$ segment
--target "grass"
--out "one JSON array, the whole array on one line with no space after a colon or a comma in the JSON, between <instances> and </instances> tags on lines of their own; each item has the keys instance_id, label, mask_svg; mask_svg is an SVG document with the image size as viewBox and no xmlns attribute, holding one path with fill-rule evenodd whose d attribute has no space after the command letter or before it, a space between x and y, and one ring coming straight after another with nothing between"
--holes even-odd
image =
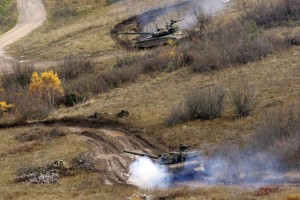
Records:
<instances>
[{"instance_id":1,"label":"grass","mask_svg":"<svg viewBox=\"0 0 300 200\"><path fill-rule=\"evenodd\" d=\"M69 109L62 108L53 114L53 117L60 117L65 115L90 114L96 111L101 112L112 112L124 109L130 111L130 117L124 121L135 126L144 127L147 132L152 133L151 136L160 138L165 144L172 146L177 146L180 142L197 145L214 143L226 139L231 139L236 138L236 141L248 134L250 134L254 126L260 115L271 106L275 106L279 104L285 104L297 102L299 98L299 74L300 72L298 68L300 49L299 47L293 47L292 49L269 56L262 60L247 64L242 67L238 66L234 66L230 68L218 71L200 74L194 74L185 68L169 73L158 74L153 77L147 76L142 76L136 83L130 84L126 84L107 93L101 94L95 98L85 103ZM222 85L227 92L228 90L243 79L247 79L250 84L257 88L257 96L260 103L255 113L250 117L243 119L233 120L233 114L228 102L229 98L225 100L225 113L223 118L208 122L196 121L185 124L172 127L167 127L162 123L169 113L169 110L182 100L187 90L196 86L218 85Z\"/></svg>"},{"instance_id":2,"label":"grass","mask_svg":"<svg viewBox=\"0 0 300 200\"><path fill-rule=\"evenodd\" d=\"M15 0L2 0L0 3L0 35L4 33L10 29L16 24L18 16L17 11L16 4Z\"/></svg>"},{"instance_id":3,"label":"grass","mask_svg":"<svg viewBox=\"0 0 300 200\"><path fill-rule=\"evenodd\" d=\"M14 44L10 48L9 53L16 57L23 55L28 58L45 59L59 59L71 54L78 54L83 52L89 54L106 56L108 57L115 56L115 51L117 50L123 52L110 36L111 29L118 23L127 18L152 8L156 8L176 1L174 0L163 1L156 0L151 2L144 0L139 1L129 0L119 2L107 5L106 0L88 0L73 2L75 1L67 0L59 1L59 5L63 7L61 12L58 13L59 18L53 18L54 11L57 6L55 1L49 0L44 1L47 10L48 16L46 21L43 26ZM64 14L63 8L67 10L69 14Z\"/></svg>"},{"instance_id":4,"label":"grass","mask_svg":"<svg viewBox=\"0 0 300 200\"><path fill-rule=\"evenodd\" d=\"M281 186L279 191L270 195L259 197L255 196L256 186L216 186L212 187L206 186L202 186L199 188L191 189L184 187L165 190L139 190L132 186L128 186L116 185L112 187L101 183L101 173L97 174L81 174L60 179L57 184L41 184L13 183L13 178L16 172L20 167L25 165L30 166L43 166L51 160L61 159L66 160L70 159L79 152L87 151L88 147L80 138L73 134L69 133L65 138L52 141L43 142L31 152L19 152L18 154L1 156L0 159L1 174L0 190L3 199L17 199L21 198L26 200L33 199L74 199L78 200L89 199L100 199L107 200L111 199L122 200L136 193L141 193L167 199L214 199L218 200L225 199L239 200L246 199L286 199L299 196L298 187L292 186ZM16 148L20 143L13 139L19 133L30 129L22 127L20 128L2 129L0 132L1 145L0 154L6 153L7 150Z\"/></svg>"},{"instance_id":5,"label":"grass","mask_svg":"<svg viewBox=\"0 0 300 200\"><path fill-rule=\"evenodd\" d=\"M278 52L260 60L242 66L236 65L225 69L199 74L192 73L187 67L168 73L156 73L149 75L143 75L134 83L126 83L108 92L101 94L86 102L71 108L61 108L53 113L50 117L55 118L66 116L89 115L95 112L105 112L110 113L122 110L128 110L130 114L128 118L122 118L121 121L144 129L146 138L150 137L172 148L176 147L181 143L192 145L208 151L217 144L228 141L242 145L245 138L251 135L264 112L280 105L286 105L299 102L300 94L300 71L299 67L300 59L300 47L293 47L288 50ZM21 131L27 131L27 127L0 129L0 156L0 163L1 173L0 191L4 199L87 199L124 199L139 191L136 187L118 185L112 186L104 185L99 181L102 174L82 174L61 179L57 184L45 185L14 184L12 181L16 171L23 165L36 165L43 166L50 161L60 159L69 160L80 152L89 150L87 144L74 134L69 134L65 137L50 141L44 141L29 145L27 152L20 152L24 147L13 138ZM152 7L143 0L137 2L133 0L123 1L112 4L108 7L104 6L105 1L86 1L81 4L88 3L86 7L81 5L84 12L80 12L64 17L55 23L49 19L44 26L13 46L15 56L24 50L26 56L37 58L59 58L70 53L76 54L82 51L96 53L104 53L105 57L99 59L98 63L106 67L112 67L109 52L122 52L115 44L108 35L111 27L122 19L136 12L135 8L141 5L147 5L141 10ZM174 126L166 126L164 122L170 111L176 105L181 102L187 90L201 86L220 85L224 88L226 97L225 102L225 112L221 118L210 121L204 121L198 120ZM291 199L295 197L299 199L299 186L282 186L279 191L268 196L258 198L254 195L256 188L251 187L227 186L219 186L215 187L202 187L192 190L185 188L173 189L162 191L140 191L147 194L164 197L168 196L172 199L213 199L217 200L226 199ZM258 107L250 117L236 119L228 95L231 88L245 79L257 89ZM49 12L54 5L53 1L45 0ZM132 7L131 11L120 7L125 4ZM71 0L63 0L65 4L71 3ZM276 29L277 33L285 30ZM16 152L8 155L7 152Z\"/></svg>"}]
</instances>

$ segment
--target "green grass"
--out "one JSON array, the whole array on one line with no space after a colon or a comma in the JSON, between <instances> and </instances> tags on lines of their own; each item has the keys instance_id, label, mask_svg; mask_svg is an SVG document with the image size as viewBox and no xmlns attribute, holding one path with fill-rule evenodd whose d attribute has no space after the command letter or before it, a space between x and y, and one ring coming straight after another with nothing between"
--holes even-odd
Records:
<instances>
[{"instance_id":1,"label":"green grass","mask_svg":"<svg viewBox=\"0 0 300 200\"><path fill-rule=\"evenodd\" d=\"M17 15L18 17L17 11L16 4L15 0L1 0L0 3L0 35L4 33L10 29L16 24L17 20Z\"/></svg>"}]
</instances>

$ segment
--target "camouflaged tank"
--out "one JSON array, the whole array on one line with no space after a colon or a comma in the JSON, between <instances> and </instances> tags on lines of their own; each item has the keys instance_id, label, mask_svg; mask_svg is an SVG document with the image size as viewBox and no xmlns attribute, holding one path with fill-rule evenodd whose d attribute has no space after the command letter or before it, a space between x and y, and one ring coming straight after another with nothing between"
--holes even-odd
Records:
<instances>
[{"instance_id":1,"label":"camouflaged tank","mask_svg":"<svg viewBox=\"0 0 300 200\"><path fill-rule=\"evenodd\" d=\"M158 156L152 155L145 153L140 153L129 151L123 151L123 152L135 155L141 156L148 157L153 160L157 164L165 166L172 174L176 176L179 175L185 175L183 176L189 175L189 176L205 174L205 169L202 162L201 161L203 156L201 151L189 151L187 150L187 146L183 145L181 145L180 144L179 151L175 151L164 153L163 154Z\"/></svg>"},{"instance_id":2,"label":"camouflaged tank","mask_svg":"<svg viewBox=\"0 0 300 200\"><path fill-rule=\"evenodd\" d=\"M148 48L165 45L172 43L173 44L177 44L179 43L181 39L185 38L187 35L183 34L179 29L177 23L178 22L182 20L170 20L170 24L166 23L166 27L164 28L158 28L156 25L156 30L152 32L120 32L117 34L130 35L141 35L141 37L138 37L136 43L135 41L134 47L139 48Z\"/></svg>"}]
</instances>

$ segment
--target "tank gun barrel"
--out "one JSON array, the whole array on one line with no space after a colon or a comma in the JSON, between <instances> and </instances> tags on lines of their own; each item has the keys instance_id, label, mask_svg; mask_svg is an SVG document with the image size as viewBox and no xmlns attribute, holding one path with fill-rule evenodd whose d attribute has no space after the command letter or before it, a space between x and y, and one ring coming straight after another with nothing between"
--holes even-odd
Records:
<instances>
[{"instance_id":1,"label":"tank gun barrel","mask_svg":"<svg viewBox=\"0 0 300 200\"><path fill-rule=\"evenodd\" d=\"M150 35L153 33L145 32L119 32L116 34L125 35Z\"/></svg>"},{"instance_id":2,"label":"tank gun barrel","mask_svg":"<svg viewBox=\"0 0 300 200\"><path fill-rule=\"evenodd\" d=\"M171 22L176 23L184 20L185 19L181 19L177 20L171 20Z\"/></svg>"},{"instance_id":3,"label":"tank gun barrel","mask_svg":"<svg viewBox=\"0 0 300 200\"><path fill-rule=\"evenodd\" d=\"M144 153L140 153L123 150L125 151L122 152L127 153L140 156L147 157L155 159L158 159L159 157L160 156L156 156Z\"/></svg>"}]
</instances>

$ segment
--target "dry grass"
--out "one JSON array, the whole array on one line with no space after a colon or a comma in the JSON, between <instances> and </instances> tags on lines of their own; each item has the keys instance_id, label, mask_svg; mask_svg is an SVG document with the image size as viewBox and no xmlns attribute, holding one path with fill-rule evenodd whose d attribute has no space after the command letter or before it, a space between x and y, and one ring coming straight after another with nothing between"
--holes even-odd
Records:
<instances>
[{"instance_id":1,"label":"dry grass","mask_svg":"<svg viewBox=\"0 0 300 200\"><path fill-rule=\"evenodd\" d=\"M156 8L176 2L175 0L160 1L156 0L151 2L144 0L137 1L131 0L122 1L106 6L106 0L100 0L96 1L90 0L78 1L75 5L73 0L64 0L58 2L67 7L73 6L75 10L84 11L74 16L63 18L58 21L54 21L49 17L44 25L33 33L22 39L11 46L9 53L15 56L19 56L22 55L31 58L39 58L46 59L63 58L64 56L72 54L85 53L105 55L114 55L119 48L110 35L110 31L116 24L129 17L143 12L152 8ZM53 9L57 3L51 0L44 1L49 16L53 15Z\"/></svg>"},{"instance_id":2,"label":"dry grass","mask_svg":"<svg viewBox=\"0 0 300 200\"><path fill-rule=\"evenodd\" d=\"M77 136L72 134L66 136L66 137L54 140L41 142L36 146L30 143L25 143L29 146L33 145L34 151L13 151L13 155L9 150L22 150L19 148L25 145L13 139L21 132L30 130L30 128L23 128L1 129L0 134L1 142L0 154L5 156L1 156L0 161L1 173L0 171L1 178L0 187L1 194L3 194L2 198L7 199L16 199L22 196L22 199L32 199L34 193L34 198L39 199L48 199L54 197L58 192L63 200L64 199L70 199L70 196L65 196L65 198L61 195L71 195L76 192L81 182L86 181L83 176L81 177L72 177L71 180L63 181L62 185L54 185L50 190L48 185L32 185L20 183L21 184L15 184L12 188L12 182L18 169L27 166L43 166L52 161L59 160L70 160L80 152L84 152L89 149L85 144L83 140ZM72 192L69 194L65 194L69 188Z\"/></svg>"},{"instance_id":3,"label":"dry grass","mask_svg":"<svg viewBox=\"0 0 300 200\"><path fill-rule=\"evenodd\" d=\"M219 141L223 139L238 138L244 137L239 133L250 133L254 123L262 112L270 107L280 104L297 102L300 95L299 86L300 82L299 77L300 72L298 66L300 51L300 47L295 47L285 52L269 56L261 61L247 64L241 68L237 66L232 68L214 72L201 74L191 74L189 70L184 68L171 73L165 73L157 75L153 77L145 76L141 77L137 82L129 85L124 85L109 92L100 95L96 98L83 104L70 109L61 109L54 113L53 117L60 117L65 115L90 114L96 111L105 112L112 112L122 109L127 109L130 113L130 117L125 121L140 127L145 127L146 131L155 132L155 136L162 138L162 141L169 145L173 146L179 144L180 142L193 143L197 145ZM250 84L257 88L257 96L260 103L257 111L253 113L253 116L235 121L232 120L232 110L228 105L225 111L225 117L211 122L201 122L197 121L170 128L166 128L162 123L168 114L170 109L176 105L183 97L187 89L189 89L199 85L204 86L213 84L222 85L227 92L231 88L233 84L237 83L246 77Z\"/></svg>"},{"instance_id":4,"label":"dry grass","mask_svg":"<svg viewBox=\"0 0 300 200\"><path fill-rule=\"evenodd\" d=\"M130 112L130 117L119 119L124 122L143 128L147 134L145 137L152 137L173 148L181 143L199 146L209 150L210 146L223 141L229 140L238 144L254 131L256 123L264 111L279 105L299 102L300 94L300 47L294 47L285 52L281 52L268 56L262 60L242 66L233 66L227 69L201 74L193 74L186 67L173 72L140 76L136 83L124 84L114 90L101 94L89 101L71 108L61 108L50 116L56 118L66 116L89 115L95 112L106 112L110 113L124 109ZM100 181L102 174L82 174L61 179L58 184L47 185L13 184L13 179L17 170L24 165L43 166L53 160L63 159L69 160L79 153L87 151L89 148L77 135L69 134L65 137L49 141L42 141L38 145L32 144L25 146L14 139L16 134L29 128L0 129L0 156L0 164L1 172L0 193L4 199L120 199L126 199L139 189L129 186L111 186L103 185ZM117 49L108 34L113 24L130 15L153 5L161 6L155 0L148 3L144 1L126 0L113 4L108 7L101 5L81 19L75 20L65 19L59 22L56 28L52 30L53 24L49 21L37 31L18 43L14 47L14 55L26 49L25 54L30 57L47 58L58 58L70 53L89 52L103 52L108 53ZM229 98L225 100L226 107L223 118L210 121L193 121L167 128L163 123L172 108L183 99L187 90L198 86L221 85L227 93L232 86L244 79L248 79L250 84L257 88L257 97L260 103L252 116L236 120ZM192 190L184 188L161 191L141 191L144 193L162 197L166 199L213 199L217 200L226 199L286 199L290 200L299 199L299 187L285 186L281 187L279 191L268 196L256 197L254 188L232 186L226 187L203 187ZM130 10L121 5L130 5ZM48 5L52 4L50 0L46 0ZM112 65L107 59L104 63ZM13 154L9 154L9 150L14 150ZM91 4L96 1L89 0ZM70 3L70 0L63 0ZM138 8L142 5L146 7ZM172 2L171 0L163 3ZM103 40L107 41L104 45Z\"/></svg>"},{"instance_id":5,"label":"dry grass","mask_svg":"<svg viewBox=\"0 0 300 200\"><path fill-rule=\"evenodd\" d=\"M161 198L159 199L172 200L174 199L179 200L236 200L242 200L249 199L253 200L260 199L268 200L283 199L287 199L297 195L297 187L284 187L286 186L279 187L279 191L272 193L269 195L259 197L255 196L255 187L251 186L243 186L239 187L235 186L230 187L228 186L219 186L211 187L203 186L197 189L190 189L186 187L182 188L165 190L163 191L145 191L146 194L152 194ZM296 194L293 193L296 192Z\"/></svg>"},{"instance_id":6,"label":"dry grass","mask_svg":"<svg viewBox=\"0 0 300 200\"><path fill-rule=\"evenodd\" d=\"M48 142L43 148L36 146L35 151L18 153L18 156L10 154L0 157L1 176L0 191L3 199L17 199L21 198L26 200L33 199L74 199L78 200L89 199L99 199L108 200L112 199L119 200L123 200L131 196L139 191L148 195L153 195L160 199L188 199L192 200L197 199L233 200L252 199L284 199L293 200L299 196L298 187L290 186L280 186L279 191L266 196L259 197L255 196L256 186L201 186L198 188L190 189L186 187L164 190L148 190L140 191L136 188L131 186L114 185L116 186L103 185L101 181L102 173L84 174L79 174L69 177L61 178L57 184L41 184L13 183L13 179L18 169L23 166L43 166L51 160L63 159L64 160L69 160L80 152L86 151L88 148L78 136L69 133L66 138ZM19 143L13 138L21 131L24 131L24 128L13 128L11 129L1 129L0 134L1 144L0 153L4 153L3 150L14 146Z\"/></svg>"}]
</instances>

